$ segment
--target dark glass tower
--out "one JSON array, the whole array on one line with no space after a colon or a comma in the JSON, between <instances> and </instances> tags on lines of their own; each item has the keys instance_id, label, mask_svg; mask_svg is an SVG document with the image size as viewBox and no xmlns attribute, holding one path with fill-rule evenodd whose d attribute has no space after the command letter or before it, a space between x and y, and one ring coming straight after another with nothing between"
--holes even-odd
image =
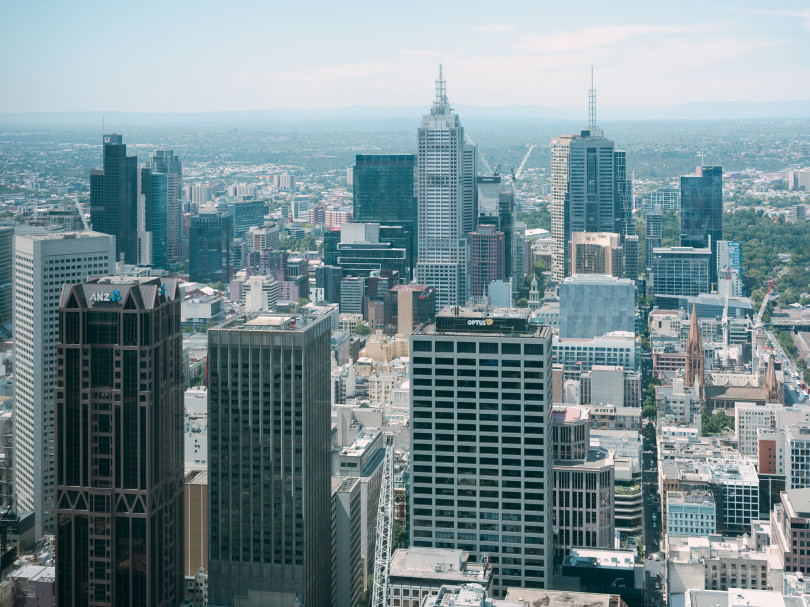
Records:
<instances>
[{"instance_id":1,"label":"dark glass tower","mask_svg":"<svg viewBox=\"0 0 810 607\"><path fill-rule=\"evenodd\" d=\"M153 173L165 173L167 177L167 236L168 258L171 263L184 261L187 252L183 240L182 217L183 219L182 198L183 183L182 178L182 164L179 157L174 154L173 150L162 149L154 151L150 156L147 166L152 169Z\"/></svg>"},{"instance_id":2,"label":"dark glass tower","mask_svg":"<svg viewBox=\"0 0 810 607\"><path fill-rule=\"evenodd\" d=\"M231 266L230 257L231 245L233 237L233 224L231 216L223 213L208 213L191 218L189 233L189 272L190 280L209 283L220 281L227 284L230 280Z\"/></svg>"},{"instance_id":3,"label":"dark glass tower","mask_svg":"<svg viewBox=\"0 0 810 607\"><path fill-rule=\"evenodd\" d=\"M139 252L139 263L157 268L168 269L168 255L169 251L168 242L168 175L164 173L157 173L148 168L139 168L139 185L141 197L138 210L139 220L138 238Z\"/></svg>"},{"instance_id":4,"label":"dark glass tower","mask_svg":"<svg viewBox=\"0 0 810 607\"><path fill-rule=\"evenodd\" d=\"M294 593L302 605L314 607L329 605L331 584L329 432L331 319L324 313L238 317L208 332L209 442L209 596L211 605L234 605L234 597L252 594L257 602L272 592Z\"/></svg>"},{"instance_id":5,"label":"dark glass tower","mask_svg":"<svg viewBox=\"0 0 810 607\"><path fill-rule=\"evenodd\" d=\"M353 219L355 223L379 223L383 225L400 225L409 233L410 246L408 253L409 267L414 268L417 240L417 202L414 185L415 155L357 155L353 173L354 212Z\"/></svg>"},{"instance_id":6,"label":"dark glass tower","mask_svg":"<svg viewBox=\"0 0 810 607\"><path fill-rule=\"evenodd\" d=\"M717 284L717 242L723 239L722 194L722 166L702 166L697 168L695 175L682 176L680 181L681 193L681 246L700 248L711 248L712 254L710 269L710 280L712 284Z\"/></svg>"},{"instance_id":7,"label":"dark glass tower","mask_svg":"<svg viewBox=\"0 0 810 607\"><path fill-rule=\"evenodd\" d=\"M116 254L117 260L123 254L127 263L138 263L138 219L137 156L126 156L126 145L122 143L122 135L110 134L103 137L103 169L90 171L90 210L92 226L95 231L116 236Z\"/></svg>"},{"instance_id":8,"label":"dark glass tower","mask_svg":"<svg viewBox=\"0 0 810 607\"><path fill-rule=\"evenodd\" d=\"M56 401L56 580L57 606L74 605L168 607L179 605L183 596L182 508L183 496L183 385L181 370L180 292L176 279L105 277L63 287L60 301Z\"/></svg>"}]
</instances>

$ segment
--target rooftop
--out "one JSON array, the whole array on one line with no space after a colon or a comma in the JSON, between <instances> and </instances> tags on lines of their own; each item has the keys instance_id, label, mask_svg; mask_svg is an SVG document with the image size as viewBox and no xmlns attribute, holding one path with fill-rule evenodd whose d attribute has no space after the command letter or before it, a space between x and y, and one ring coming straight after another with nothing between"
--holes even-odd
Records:
<instances>
[{"instance_id":1,"label":"rooftop","mask_svg":"<svg viewBox=\"0 0 810 607\"><path fill-rule=\"evenodd\" d=\"M614 607L619 604L619 595L602 594L534 589L509 587L505 597L505 601L524 601L531 605L535 605L567 607Z\"/></svg>"},{"instance_id":2,"label":"rooftop","mask_svg":"<svg viewBox=\"0 0 810 607\"><path fill-rule=\"evenodd\" d=\"M479 580L487 582L491 576L492 570L481 563L468 562L469 554L460 550L417 547L413 547L405 549L397 549L391 557L390 566L390 577L417 577L450 582L455 581L468 581Z\"/></svg>"},{"instance_id":3,"label":"rooftop","mask_svg":"<svg viewBox=\"0 0 810 607\"><path fill-rule=\"evenodd\" d=\"M575 549L571 549L570 553L564 558L564 564L570 566L584 566L623 569L633 568L635 565L635 557L636 553L634 551Z\"/></svg>"}]
</instances>

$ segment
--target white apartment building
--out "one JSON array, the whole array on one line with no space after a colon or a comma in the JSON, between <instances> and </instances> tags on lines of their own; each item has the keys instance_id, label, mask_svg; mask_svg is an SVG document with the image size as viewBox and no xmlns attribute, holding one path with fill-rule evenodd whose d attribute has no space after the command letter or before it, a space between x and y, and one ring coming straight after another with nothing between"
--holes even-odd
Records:
<instances>
[{"instance_id":1,"label":"white apartment building","mask_svg":"<svg viewBox=\"0 0 810 607\"><path fill-rule=\"evenodd\" d=\"M58 309L63 284L82 282L90 275L109 275L115 272L115 238L109 235L89 232L34 234L14 236L14 285L15 371L14 378L16 401L14 437L15 489L18 499L18 509L36 511L36 538L53 531L54 523L54 392L56 385L56 346L59 335Z\"/></svg>"}]
</instances>

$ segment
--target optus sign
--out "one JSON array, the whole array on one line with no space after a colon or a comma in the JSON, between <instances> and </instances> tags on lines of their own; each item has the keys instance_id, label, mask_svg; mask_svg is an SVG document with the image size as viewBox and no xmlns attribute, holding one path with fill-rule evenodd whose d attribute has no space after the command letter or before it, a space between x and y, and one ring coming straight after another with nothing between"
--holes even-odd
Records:
<instances>
[{"instance_id":1,"label":"optus sign","mask_svg":"<svg viewBox=\"0 0 810 607\"><path fill-rule=\"evenodd\" d=\"M494 324L494 320L490 318L485 319L467 319L467 325L477 327L491 326Z\"/></svg>"}]
</instances>

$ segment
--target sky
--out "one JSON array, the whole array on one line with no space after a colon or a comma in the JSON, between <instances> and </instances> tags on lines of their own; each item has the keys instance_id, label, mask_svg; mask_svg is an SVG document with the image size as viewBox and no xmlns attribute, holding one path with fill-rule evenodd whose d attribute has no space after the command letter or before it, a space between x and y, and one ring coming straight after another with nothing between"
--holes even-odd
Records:
<instances>
[{"instance_id":1,"label":"sky","mask_svg":"<svg viewBox=\"0 0 810 607\"><path fill-rule=\"evenodd\" d=\"M265 1L127 2L5 1L0 4L0 21L5 25L0 41L0 113L78 111L115 111L160 113L279 109L316 109L355 106L429 106L439 65L443 64L450 103L467 106L496 107L520 105L567 107L586 104L592 64L600 104L625 107L666 106L689 102L810 100L810 3L806 0L734 0L614 2L528 0L521 2L437 1Z\"/></svg>"}]
</instances>

